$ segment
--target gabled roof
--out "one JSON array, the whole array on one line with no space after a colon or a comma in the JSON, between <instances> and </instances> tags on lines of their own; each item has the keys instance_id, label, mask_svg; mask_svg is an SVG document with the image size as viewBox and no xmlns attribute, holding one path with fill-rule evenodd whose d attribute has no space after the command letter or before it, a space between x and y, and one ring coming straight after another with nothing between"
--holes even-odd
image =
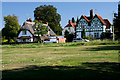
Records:
<instances>
[{"instance_id":1,"label":"gabled roof","mask_svg":"<svg viewBox=\"0 0 120 80\"><path fill-rule=\"evenodd\" d=\"M111 24L112 25L109 21L108 19L103 19L100 15L96 14L95 15L93 18L93 8L90 12L90 16L89 17L87 16L82 15L80 19L79 20L83 18L89 23L90 22L96 17L98 18L103 25L106 25L106 28L110 28Z\"/></svg>"},{"instance_id":2,"label":"gabled roof","mask_svg":"<svg viewBox=\"0 0 120 80\"><path fill-rule=\"evenodd\" d=\"M87 17L87 16L82 15L80 19L83 18L88 22L90 22L90 21Z\"/></svg>"},{"instance_id":3,"label":"gabled roof","mask_svg":"<svg viewBox=\"0 0 120 80\"><path fill-rule=\"evenodd\" d=\"M30 22L26 21L21 28L18 33L19 36L19 33L23 30L28 30L33 36L35 31L36 30L34 30L36 25L35 22ZM42 24L44 25L48 28L50 32L50 36L56 36L56 35L53 31L47 24ZM44 35L44 36L48 36L46 35L48 34Z\"/></svg>"},{"instance_id":4,"label":"gabled roof","mask_svg":"<svg viewBox=\"0 0 120 80\"><path fill-rule=\"evenodd\" d=\"M107 29L111 27L109 26L113 25L110 23L108 19L104 19L105 24L106 22L106 27Z\"/></svg>"},{"instance_id":5,"label":"gabled roof","mask_svg":"<svg viewBox=\"0 0 120 80\"><path fill-rule=\"evenodd\" d=\"M80 19L83 18L88 22L89 22L94 18L86 16L82 15Z\"/></svg>"},{"instance_id":6,"label":"gabled roof","mask_svg":"<svg viewBox=\"0 0 120 80\"><path fill-rule=\"evenodd\" d=\"M108 24L112 25L109 21L108 19L104 19L105 23Z\"/></svg>"},{"instance_id":7,"label":"gabled roof","mask_svg":"<svg viewBox=\"0 0 120 80\"><path fill-rule=\"evenodd\" d=\"M73 23L71 22L64 27L71 27L71 25L74 29L76 25L76 23Z\"/></svg>"},{"instance_id":8,"label":"gabled roof","mask_svg":"<svg viewBox=\"0 0 120 80\"><path fill-rule=\"evenodd\" d=\"M52 29L48 26L47 26L49 30L50 28L50 36L56 36L56 35Z\"/></svg>"},{"instance_id":9,"label":"gabled roof","mask_svg":"<svg viewBox=\"0 0 120 80\"><path fill-rule=\"evenodd\" d=\"M105 21L104 21L100 15L96 14L95 17L96 17L100 20L102 24L106 25Z\"/></svg>"}]
</instances>

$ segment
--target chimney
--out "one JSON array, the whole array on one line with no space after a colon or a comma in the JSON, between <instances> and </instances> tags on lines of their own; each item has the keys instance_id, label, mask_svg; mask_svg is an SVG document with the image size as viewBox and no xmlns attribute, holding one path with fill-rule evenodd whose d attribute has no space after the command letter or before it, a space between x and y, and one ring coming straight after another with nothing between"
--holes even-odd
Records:
<instances>
[{"instance_id":1,"label":"chimney","mask_svg":"<svg viewBox=\"0 0 120 80\"><path fill-rule=\"evenodd\" d=\"M32 18L29 18L30 22L32 22Z\"/></svg>"},{"instance_id":2,"label":"chimney","mask_svg":"<svg viewBox=\"0 0 120 80\"><path fill-rule=\"evenodd\" d=\"M92 19L94 16L93 9L91 9L90 12L90 18Z\"/></svg>"},{"instance_id":3,"label":"chimney","mask_svg":"<svg viewBox=\"0 0 120 80\"><path fill-rule=\"evenodd\" d=\"M77 17L77 22L76 23L80 22L79 21L78 15Z\"/></svg>"},{"instance_id":4,"label":"chimney","mask_svg":"<svg viewBox=\"0 0 120 80\"><path fill-rule=\"evenodd\" d=\"M71 20L69 20L69 25L71 22Z\"/></svg>"}]
</instances>

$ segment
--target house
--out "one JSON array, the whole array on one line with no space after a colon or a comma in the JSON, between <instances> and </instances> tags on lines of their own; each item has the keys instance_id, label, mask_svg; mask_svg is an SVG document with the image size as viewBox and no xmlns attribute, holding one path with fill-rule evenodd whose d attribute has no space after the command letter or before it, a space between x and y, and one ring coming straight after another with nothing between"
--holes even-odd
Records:
<instances>
[{"instance_id":1,"label":"house","mask_svg":"<svg viewBox=\"0 0 120 80\"><path fill-rule=\"evenodd\" d=\"M65 36L65 32L66 30L70 33L68 34L72 34L75 33L75 29L76 23L71 22L71 20L69 20L69 22L65 27L62 32L62 35Z\"/></svg>"},{"instance_id":2,"label":"house","mask_svg":"<svg viewBox=\"0 0 120 80\"><path fill-rule=\"evenodd\" d=\"M93 10L94 9L90 10L90 16L89 17L84 15L82 15L76 25L76 38L82 38L81 35L82 35L81 31L82 32L84 27L86 34L85 35L90 37L94 37L95 38L100 39L101 35L103 32L108 33L110 33L111 35L112 31L112 25L109 21L108 19L103 19L100 15L96 14L95 15L94 17Z\"/></svg>"},{"instance_id":3,"label":"house","mask_svg":"<svg viewBox=\"0 0 120 80\"><path fill-rule=\"evenodd\" d=\"M23 25L20 29L18 33L17 41L20 42L37 42L38 41L37 37L39 36L35 34L34 34L36 30L35 28L36 26L35 22L33 22L31 18L30 18L26 20ZM41 36L42 40L43 40L51 36L56 36L56 35L53 31L48 25L48 23L46 24L42 24L45 25L48 29L47 35L46 33L44 36Z\"/></svg>"}]
</instances>

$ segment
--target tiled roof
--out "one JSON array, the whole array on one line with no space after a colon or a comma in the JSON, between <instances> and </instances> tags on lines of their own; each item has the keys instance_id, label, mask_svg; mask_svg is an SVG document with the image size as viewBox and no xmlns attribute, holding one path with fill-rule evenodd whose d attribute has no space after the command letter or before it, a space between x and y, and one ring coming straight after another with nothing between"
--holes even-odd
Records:
<instances>
[{"instance_id":1,"label":"tiled roof","mask_svg":"<svg viewBox=\"0 0 120 80\"><path fill-rule=\"evenodd\" d=\"M107 24L105 22L100 15L96 14L95 16L97 16L101 22L105 25Z\"/></svg>"},{"instance_id":2,"label":"tiled roof","mask_svg":"<svg viewBox=\"0 0 120 80\"><path fill-rule=\"evenodd\" d=\"M109 21L108 19L104 19L99 15L97 14L93 17L96 17L100 20L102 24L106 25L108 29L110 26L111 25L112 25ZM81 18L83 17L87 22L93 21L92 20L90 17L82 15Z\"/></svg>"},{"instance_id":3,"label":"tiled roof","mask_svg":"<svg viewBox=\"0 0 120 80\"><path fill-rule=\"evenodd\" d=\"M91 22L90 21L87 17L87 16L82 15L83 18L85 18L87 22Z\"/></svg>"},{"instance_id":4,"label":"tiled roof","mask_svg":"<svg viewBox=\"0 0 120 80\"><path fill-rule=\"evenodd\" d=\"M109 26L112 25L109 21L108 19L104 19L105 24L106 22L106 27L107 29L111 27Z\"/></svg>"},{"instance_id":5,"label":"tiled roof","mask_svg":"<svg viewBox=\"0 0 120 80\"><path fill-rule=\"evenodd\" d=\"M67 27L71 27L71 25L74 29L76 25L76 23L74 23L70 22L70 23L65 26Z\"/></svg>"}]
</instances>

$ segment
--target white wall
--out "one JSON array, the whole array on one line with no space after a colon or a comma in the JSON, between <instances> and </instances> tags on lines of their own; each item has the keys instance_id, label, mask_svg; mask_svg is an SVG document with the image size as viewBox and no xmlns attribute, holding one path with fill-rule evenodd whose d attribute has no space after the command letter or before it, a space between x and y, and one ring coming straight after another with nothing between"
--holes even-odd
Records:
<instances>
[{"instance_id":1,"label":"white wall","mask_svg":"<svg viewBox=\"0 0 120 80\"><path fill-rule=\"evenodd\" d=\"M76 38L81 38L81 32L77 32L76 34Z\"/></svg>"},{"instance_id":2,"label":"white wall","mask_svg":"<svg viewBox=\"0 0 120 80\"><path fill-rule=\"evenodd\" d=\"M95 37L94 33L99 33L99 37L97 38L100 38L102 33L102 31L98 31L94 32L86 32L86 36L88 36ZM76 38L81 38L81 32L77 32L76 34Z\"/></svg>"},{"instance_id":3,"label":"white wall","mask_svg":"<svg viewBox=\"0 0 120 80\"><path fill-rule=\"evenodd\" d=\"M106 32L105 28L106 30L106 28L105 24L104 26L103 24L103 32Z\"/></svg>"},{"instance_id":4,"label":"white wall","mask_svg":"<svg viewBox=\"0 0 120 80\"><path fill-rule=\"evenodd\" d=\"M23 31L21 31L18 36L18 38L21 37L28 36L32 37L30 39L26 39L25 42L29 42L33 42L33 35L28 31L26 31L26 35L23 35ZM24 42L22 39L17 39L18 42Z\"/></svg>"},{"instance_id":5,"label":"white wall","mask_svg":"<svg viewBox=\"0 0 120 80\"><path fill-rule=\"evenodd\" d=\"M18 42L29 42L33 42L33 38L29 38L31 39L25 39L27 40L23 41L23 39L17 39Z\"/></svg>"},{"instance_id":6,"label":"white wall","mask_svg":"<svg viewBox=\"0 0 120 80\"><path fill-rule=\"evenodd\" d=\"M70 34L75 33L75 29L72 27L65 27L63 31L62 32L63 37L65 34L66 29L69 33Z\"/></svg>"}]
</instances>

